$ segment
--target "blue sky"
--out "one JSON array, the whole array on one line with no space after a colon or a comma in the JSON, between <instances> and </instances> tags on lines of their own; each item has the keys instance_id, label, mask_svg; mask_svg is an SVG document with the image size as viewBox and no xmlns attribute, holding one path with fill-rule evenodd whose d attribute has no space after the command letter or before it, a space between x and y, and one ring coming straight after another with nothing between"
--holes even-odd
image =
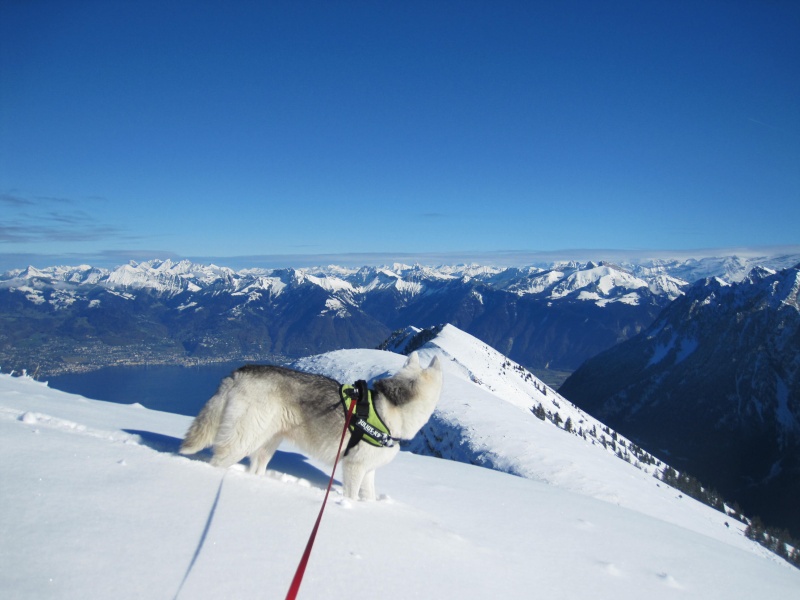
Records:
<instances>
[{"instance_id":1,"label":"blue sky","mask_svg":"<svg viewBox=\"0 0 800 600\"><path fill-rule=\"evenodd\" d=\"M791 0L473 2L158 2L5 0L0 13L0 267L86 262L119 264L134 259L193 257L233 265L236 261L294 263L341 256L361 261L484 259L577 249L646 251L800 244L800 4Z\"/></svg>"}]
</instances>

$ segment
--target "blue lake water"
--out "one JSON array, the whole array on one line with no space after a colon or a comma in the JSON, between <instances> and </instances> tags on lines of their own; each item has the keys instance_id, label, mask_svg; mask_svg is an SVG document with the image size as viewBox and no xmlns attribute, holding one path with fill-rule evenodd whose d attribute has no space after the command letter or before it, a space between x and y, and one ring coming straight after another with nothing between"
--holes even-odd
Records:
<instances>
[{"instance_id":1,"label":"blue lake water","mask_svg":"<svg viewBox=\"0 0 800 600\"><path fill-rule=\"evenodd\" d=\"M196 415L205 403L215 392L221 380L244 363L238 362L189 367L166 365L143 366L109 367L86 373L68 374L48 378L48 384L52 388L94 399L126 404L138 403L151 409L192 416Z\"/></svg>"}]
</instances>

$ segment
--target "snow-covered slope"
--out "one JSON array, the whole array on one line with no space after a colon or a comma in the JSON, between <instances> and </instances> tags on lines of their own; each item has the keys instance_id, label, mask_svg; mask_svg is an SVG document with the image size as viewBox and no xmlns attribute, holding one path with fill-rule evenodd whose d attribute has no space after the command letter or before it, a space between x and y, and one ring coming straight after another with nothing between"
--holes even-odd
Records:
<instances>
[{"instance_id":1,"label":"snow-covered slope","mask_svg":"<svg viewBox=\"0 0 800 600\"><path fill-rule=\"evenodd\" d=\"M304 599L349 595L361 581L382 598L563 598L590 597L628 599L793 597L800 588L800 572L744 538L740 524L687 498L592 443L531 415L522 398L526 385L493 373L492 358L480 349L465 357L461 332L446 329L420 352L447 358L443 398L431 431L449 437L456 428L471 453L481 449L526 477L405 452L377 474L380 502L351 504L337 495L326 513L299 597ZM236 468L225 472L175 452L191 419L132 406L115 405L61 393L30 379L0 375L0 594L4 598L283 598L322 500L327 469L287 445L277 454L267 478L255 478ZM308 358L302 365L345 381L383 376L400 368L405 357L385 351L350 350ZM480 371L484 358L490 371Z\"/></svg>"},{"instance_id":2,"label":"snow-covered slope","mask_svg":"<svg viewBox=\"0 0 800 600\"><path fill-rule=\"evenodd\" d=\"M529 423L537 446L550 449L538 457L528 454L530 463L542 461L553 475L550 482L531 480L473 466L403 452L378 474L380 502L350 504L336 495L325 516L299 597L303 598L339 597L350 593L362 581L383 598L564 598L589 597L629 599L794 597L800 587L800 573L745 539L734 521L727 528L717 513L649 480L637 483L620 460L599 459L582 470L582 441L541 422ZM174 453L190 418L130 406L110 404L61 393L32 380L1 375L0 380L0 509L0 595L5 598L283 598L323 497L326 468L285 446L277 455L267 478L255 478L236 469L225 472ZM399 368L404 357L381 351L347 351L318 357L308 362L346 378L377 376ZM444 410L466 403L481 412L493 395L465 379L460 368L450 367L446 373ZM498 453L515 453L514 427L500 431L497 421L489 421L486 431ZM625 487L624 500L598 499L585 478ZM639 510L655 500L659 505L657 519ZM498 398L493 410L505 405L518 418L525 412Z\"/></svg>"},{"instance_id":3,"label":"snow-covered slope","mask_svg":"<svg viewBox=\"0 0 800 600\"><path fill-rule=\"evenodd\" d=\"M482 466L544 482L686 526L691 526L682 520L697 508L710 526L705 532L709 535L729 535L725 523L732 524L726 515L692 502L684 502L680 495L654 477L665 469L663 463L567 400L522 367L475 338L450 324L431 331L410 330L407 337L397 336L395 348L405 350L417 349L424 363L435 355L442 357L448 377L442 399L431 420L409 446L412 451ZM356 374L339 371L328 363L350 363L335 353L299 361L299 367L345 379ZM543 419L535 416L533 408L539 408ZM686 510L676 509L677 504L687 504ZM415 339L424 342L418 348Z\"/></svg>"}]
</instances>

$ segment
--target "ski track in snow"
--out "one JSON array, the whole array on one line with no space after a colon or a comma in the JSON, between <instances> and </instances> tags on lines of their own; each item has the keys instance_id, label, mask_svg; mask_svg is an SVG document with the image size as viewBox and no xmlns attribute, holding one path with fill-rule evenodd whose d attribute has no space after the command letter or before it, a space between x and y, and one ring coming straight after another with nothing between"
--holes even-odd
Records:
<instances>
[{"instance_id":1,"label":"ski track in snow","mask_svg":"<svg viewBox=\"0 0 800 600\"><path fill-rule=\"evenodd\" d=\"M93 428L68 420L36 412L28 411L21 413L16 410L0 406L0 418L17 420L28 425L34 426L33 433L39 433L39 427L75 433L110 441L128 444L140 444L142 440L139 436L117 431L105 431Z\"/></svg>"}]
</instances>

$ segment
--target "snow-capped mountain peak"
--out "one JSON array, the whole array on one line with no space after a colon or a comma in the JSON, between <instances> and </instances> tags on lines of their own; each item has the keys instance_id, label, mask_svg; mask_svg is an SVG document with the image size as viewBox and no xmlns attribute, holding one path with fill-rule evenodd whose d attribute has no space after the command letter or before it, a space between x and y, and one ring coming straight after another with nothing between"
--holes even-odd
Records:
<instances>
[{"instance_id":1,"label":"snow-capped mountain peak","mask_svg":"<svg viewBox=\"0 0 800 600\"><path fill-rule=\"evenodd\" d=\"M442 358L448 372L459 381L449 383L455 387L474 387L483 391L486 404L464 403L458 396L476 397L472 392L454 392L436 412L429 425L422 430L411 446L414 451L484 466L529 478L550 480L553 457L548 458L549 466L537 465L535 457L542 451L536 445L542 422L570 440L558 438L561 443L589 449L598 460L621 460L625 467L641 473L653 474L663 466L657 459L578 408L526 369L469 334L448 324L423 330L412 327L396 332L382 348L407 354L416 350L424 363L434 356ZM514 454L499 450L492 438L508 438L513 421ZM495 412L505 415L509 424L498 425L499 431L487 433L497 418ZM601 498L605 493L600 482L593 482L592 487Z\"/></svg>"}]
</instances>

